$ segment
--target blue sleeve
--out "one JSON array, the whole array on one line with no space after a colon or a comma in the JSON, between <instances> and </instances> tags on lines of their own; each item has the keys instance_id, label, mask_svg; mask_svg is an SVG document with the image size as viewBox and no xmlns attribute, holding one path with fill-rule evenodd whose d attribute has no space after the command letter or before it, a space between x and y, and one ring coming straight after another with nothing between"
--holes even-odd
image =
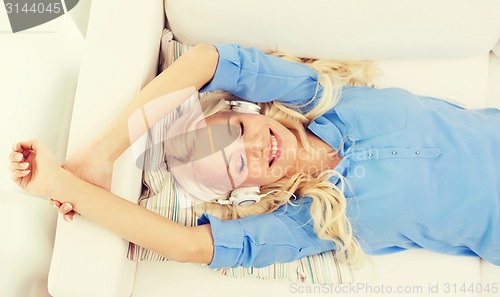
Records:
<instances>
[{"instance_id":1,"label":"blue sleeve","mask_svg":"<svg viewBox=\"0 0 500 297\"><path fill-rule=\"evenodd\" d=\"M214 243L214 256L208 267L212 268L239 267L262 267L277 263L290 262L309 255L318 254L322 252L335 249L334 242L319 239L314 232L312 222L309 215L309 203L307 202L294 206L288 205L279 209L273 213L251 216L236 220L220 220L205 213L198 221L199 225L210 223Z\"/></svg>"},{"instance_id":2,"label":"blue sleeve","mask_svg":"<svg viewBox=\"0 0 500 297\"><path fill-rule=\"evenodd\" d=\"M212 80L199 91L202 92L208 92L218 90L222 90L227 91L241 98L254 102L269 102L274 100L278 100L284 103L296 105L302 105L309 102L313 97L320 98L322 90L317 81L318 74L307 66L299 63L286 61L278 57L267 55L255 48L242 48L241 46L233 44L220 44L215 46L219 54L219 59L216 71Z\"/></svg>"}]
</instances>

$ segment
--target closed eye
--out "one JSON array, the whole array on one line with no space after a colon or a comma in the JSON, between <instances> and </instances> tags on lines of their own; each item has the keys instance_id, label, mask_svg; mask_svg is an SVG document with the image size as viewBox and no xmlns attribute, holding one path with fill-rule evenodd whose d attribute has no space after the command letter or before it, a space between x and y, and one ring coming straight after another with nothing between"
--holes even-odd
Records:
<instances>
[{"instance_id":1,"label":"closed eye","mask_svg":"<svg viewBox=\"0 0 500 297\"><path fill-rule=\"evenodd\" d=\"M243 122L240 122L240 127L241 131L240 136L243 136L244 132L244 126Z\"/></svg>"},{"instance_id":2,"label":"closed eye","mask_svg":"<svg viewBox=\"0 0 500 297\"><path fill-rule=\"evenodd\" d=\"M241 162L240 173L242 173L245 169L246 164L245 163L245 159L243 154L241 154L240 159L241 157Z\"/></svg>"}]
</instances>

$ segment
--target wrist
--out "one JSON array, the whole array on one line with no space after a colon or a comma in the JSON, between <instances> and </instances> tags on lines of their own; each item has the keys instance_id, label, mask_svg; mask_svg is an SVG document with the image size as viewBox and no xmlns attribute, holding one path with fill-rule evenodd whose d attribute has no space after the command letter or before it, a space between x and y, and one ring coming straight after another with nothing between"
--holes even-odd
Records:
<instances>
[{"instance_id":1,"label":"wrist","mask_svg":"<svg viewBox=\"0 0 500 297\"><path fill-rule=\"evenodd\" d=\"M47 196L55 200L62 202L68 202L60 200L64 198L64 194L66 191L66 189L70 187L72 181L70 180L76 178L76 177L66 170L62 168L58 168L49 176L47 186Z\"/></svg>"}]
</instances>

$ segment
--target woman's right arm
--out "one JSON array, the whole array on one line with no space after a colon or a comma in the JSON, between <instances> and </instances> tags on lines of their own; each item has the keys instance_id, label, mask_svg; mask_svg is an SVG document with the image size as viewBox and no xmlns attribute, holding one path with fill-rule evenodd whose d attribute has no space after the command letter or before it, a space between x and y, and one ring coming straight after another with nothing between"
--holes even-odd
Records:
<instances>
[{"instance_id":1,"label":"woman's right arm","mask_svg":"<svg viewBox=\"0 0 500 297\"><path fill-rule=\"evenodd\" d=\"M129 122L133 114L144 108L147 104L180 90L193 87L194 89L203 91L226 90L249 101L264 102L278 100L292 104L301 104L315 96L317 89L317 73L305 65L286 61L280 58L267 55L254 48L244 48L234 44L213 45L200 44L195 46L149 83L112 121L109 125L102 130L89 146L98 148L104 156L113 162L140 136L147 131L130 131ZM156 122L183 102L172 100L155 104L155 108ZM155 121L150 121L150 127Z\"/></svg>"},{"instance_id":2,"label":"woman's right arm","mask_svg":"<svg viewBox=\"0 0 500 297\"><path fill-rule=\"evenodd\" d=\"M198 90L212 79L216 69L218 60L218 51L211 45L200 44L192 48L186 53L144 87L140 92L98 136L94 139L94 144L100 147L104 148L110 159L114 161L139 137L147 131L130 131L129 120L134 112L137 112L156 99L160 99L165 96L174 92L193 87ZM161 110L155 109L156 114L153 118L157 121L181 104L186 98L181 98L181 102L175 100L162 102L153 106L157 107L161 107ZM148 124L153 125L154 121ZM138 129L141 127L132 127Z\"/></svg>"},{"instance_id":3,"label":"woman's right arm","mask_svg":"<svg viewBox=\"0 0 500 297\"><path fill-rule=\"evenodd\" d=\"M107 190L111 188L113 165L116 159L135 141L146 132L148 127L143 124L146 120L150 127L182 103L199 89L211 80L216 70L219 56L215 47L200 43L192 48L166 69L141 90L138 94L92 141L69 157L64 163L62 167L84 180ZM61 208L62 203L52 198L52 204L60 210L66 220L71 220L74 214L72 210L68 212ZM64 206L71 208L69 204Z\"/></svg>"},{"instance_id":4,"label":"woman's right arm","mask_svg":"<svg viewBox=\"0 0 500 297\"><path fill-rule=\"evenodd\" d=\"M135 141L146 132L148 127L143 124L146 119L150 127L162 118L211 80L217 67L218 55L216 48L210 45L201 44L195 46L145 86L131 102L95 137L93 141L70 156L62 166L77 176L106 190L110 190L111 184L113 165L116 159ZM53 199L54 206L59 208L61 203ZM65 214L65 219L71 219L74 213ZM136 119L135 123L132 119Z\"/></svg>"},{"instance_id":5,"label":"woman's right arm","mask_svg":"<svg viewBox=\"0 0 500 297\"><path fill-rule=\"evenodd\" d=\"M130 128L130 120L134 113L141 113L144 117L144 107L156 101L154 105L155 114L152 119L150 114L146 114L150 126L181 104L187 97L171 97L166 100L166 95L189 88L203 91L226 90L247 100L258 102L265 102L276 100L291 104L302 104L314 97L317 91L321 92L317 82L317 73L305 65L286 61L280 58L267 55L255 48L246 48L233 44L212 45L200 44L195 46L154 79L114 118L110 124L101 131L93 141L67 160L62 166L80 177L104 188L109 189L111 181L111 176L96 179L86 175L97 170L85 164L90 161L88 156L100 156L99 164L107 163L111 167L114 162L135 140L147 131L142 122ZM83 168L85 172L77 172Z\"/></svg>"}]
</instances>

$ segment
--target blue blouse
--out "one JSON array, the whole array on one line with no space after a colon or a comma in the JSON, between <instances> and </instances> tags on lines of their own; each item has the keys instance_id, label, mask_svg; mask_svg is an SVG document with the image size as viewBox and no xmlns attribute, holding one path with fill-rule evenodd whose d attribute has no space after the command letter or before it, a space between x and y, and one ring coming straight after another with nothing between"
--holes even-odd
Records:
<instances>
[{"instance_id":1,"label":"blue blouse","mask_svg":"<svg viewBox=\"0 0 500 297\"><path fill-rule=\"evenodd\" d=\"M423 248L452 255L477 255L494 264L500 265L500 109L467 110L440 99L415 95L407 91L395 88L377 89L366 87L343 87L341 98L335 107L312 122L307 128L337 151L343 158L336 170L348 179L351 190L345 193L348 205L347 214L352 224L355 235L367 254L385 254L412 248ZM198 224L210 223L214 241L214 257L209 267L260 267L279 262L287 262L336 248L332 242L319 239L315 233L309 213L310 198L305 198L296 206L285 205L273 213L253 216L231 221L222 221L206 213L199 219ZM244 49L237 45L216 45L220 56L215 76L201 91L226 90L244 99L256 102L280 101L297 105L309 102L316 95L318 99L322 91L317 82L317 74L307 66L264 54L256 49Z\"/></svg>"}]
</instances>

